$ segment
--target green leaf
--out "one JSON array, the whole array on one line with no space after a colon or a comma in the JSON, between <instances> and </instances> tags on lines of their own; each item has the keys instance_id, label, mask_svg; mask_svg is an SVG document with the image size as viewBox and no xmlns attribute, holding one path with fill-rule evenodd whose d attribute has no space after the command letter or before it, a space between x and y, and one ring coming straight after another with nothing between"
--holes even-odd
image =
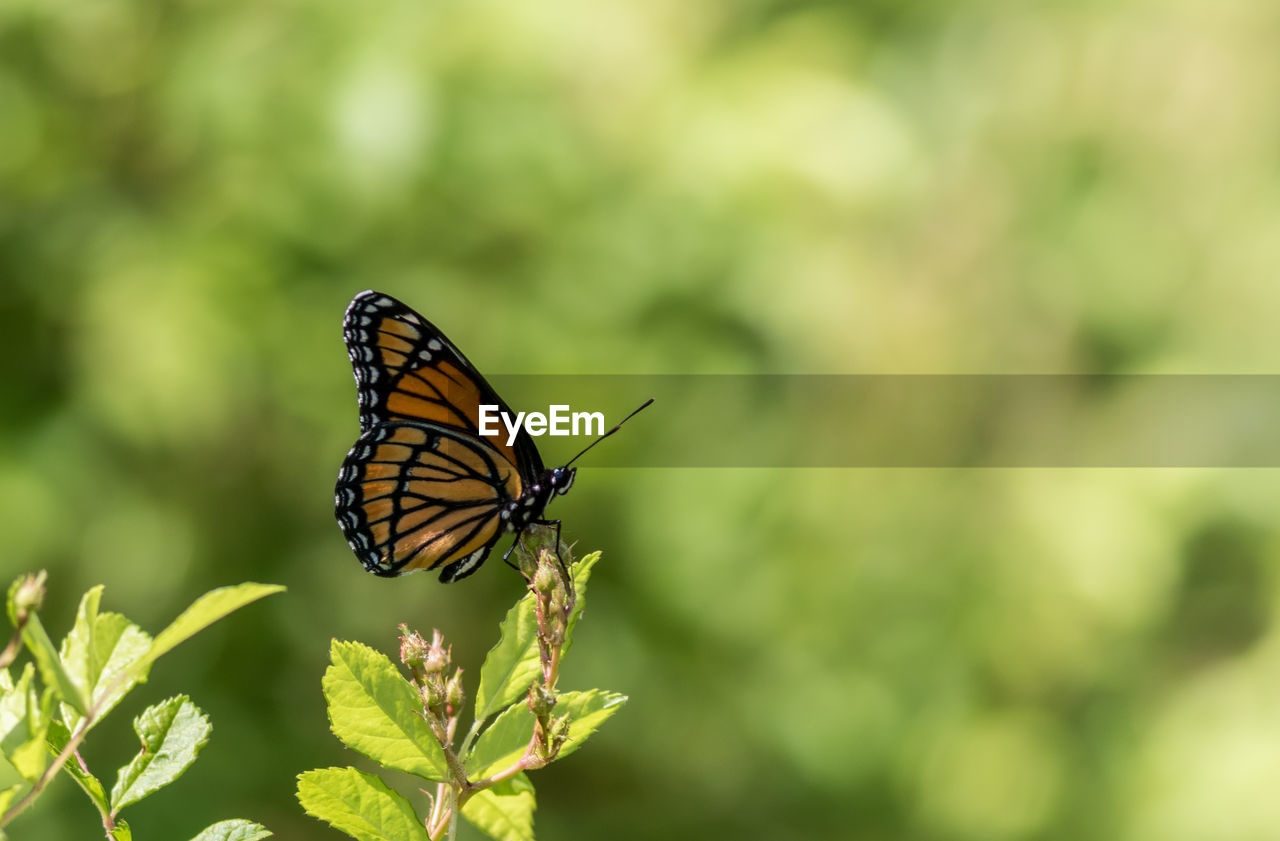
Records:
<instances>
[{"instance_id":1,"label":"green leaf","mask_svg":"<svg viewBox=\"0 0 1280 841\"><path fill-rule=\"evenodd\" d=\"M585 607L587 586L593 567L600 560L601 552L597 551L584 556L572 569L572 575L575 584L576 602L574 609L571 613L567 624L565 641L562 653L562 659L572 646L574 629Z\"/></svg>"},{"instance_id":2,"label":"green leaf","mask_svg":"<svg viewBox=\"0 0 1280 841\"><path fill-rule=\"evenodd\" d=\"M619 693L598 689L583 691L572 691L561 694L554 712L557 716L567 713L570 717L569 730L565 741L561 747L557 758L564 758L578 749L589 736L593 733L628 701L628 697Z\"/></svg>"},{"instance_id":3,"label":"green leaf","mask_svg":"<svg viewBox=\"0 0 1280 841\"><path fill-rule=\"evenodd\" d=\"M125 696L144 675L131 670L150 650L152 642L148 635L125 617L115 613L99 613L98 608L103 586L96 586L87 591L81 600L73 628L64 639L60 648L60 659L69 677L90 706L97 708L96 723ZM81 716L65 708L63 717L69 729L74 731Z\"/></svg>"},{"instance_id":4,"label":"green leaf","mask_svg":"<svg viewBox=\"0 0 1280 841\"><path fill-rule=\"evenodd\" d=\"M82 789L102 815L110 814L110 806L102 783L93 775L81 766L75 755L68 757L63 768ZM50 750L56 755L60 754L70 739L70 733L63 722L54 720L51 724L47 739Z\"/></svg>"},{"instance_id":5,"label":"green leaf","mask_svg":"<svg viewBox=\"0 0 1280 841\"><path fill-rule=\"evenodd\" d=\"M527 593L508 612L500 626L500 640L488 653L481 669L480 683L476 698L475 721L483 721L523 696L531 684L542 674L537 644L537 624L533 593ZM566 635L565 652L570 647L572 631L585 604L586 585L593 565L598 561L601 553L595 552L585 557L571 568L577 594L575 608L570 617Z\"/></svg>"},{"instance_id":6,"label":"green leaf","mask_svg":"<svg viewBox=\"0 0 1280 841\"><path fill-rule=\"evenodd\" d=\"M522 773L502 783L476 793L464 803L461 813L466 819L486 834L499 841L533 841L533 815L536 805L533 786L526 775Z\"/></svg>"},{"instance_id":7,"label":"green leaf","mask_svg":"<svg viewBox=\"0 0 1280 841\"><path fill-rule=\"evenodd\" d=\"M483 721L521 696L540 674L540 664L536 640L536 612L532 593L526 593L508 612L500 625L500 639L488 653L481 668L480 681L475 704L475 721Z\"/></svg>"},{"instance_id":8,"label":"green leaf","mask_svg":"<svg viewBox=\"0 0 1280 841\"><path fill-rule=\"evenodd\" d=\"M0 756L0 815L7 811L8 803L3 798L8 797L10 801L15 800L26 793L32 786L24 780L21 774L17 769L7 758Z\"/></svg>"},{"instance_id":9,"label":"green leaf","mask_svg":"<svg viewBox=\"0 0 1280 841\"><path fill-rule=\"evenodd\" d=\"M469 778L480 780L510 766L522 756L533 735L534 717L523 703L510 706L480 735L465 762ZM562 692L553 711L554 716L569 715L569 732L556 758L563 758L574 751L628 700L626 696L604 690Z\"/></svg>"},{"instance_id":10,"label":"green leaf","mask_svg":"<svg viewBox=\"0 0 1280 841\"><path fill-rule=\"evenodd\" d=\"M157 636L150 652L138 666L139 670L149 667L150 663L200 631L238 609L259 599L286 590L283 586L248 582L239 585L217 588L202 595Z\"/></svg>"},{"instance_id":11,"label":"green leaf","mask_svg":"<svg viewBox=\"0 0 1280 841\"><path fill-rule=\"evenodd\" d=\"M31 652L45 684L56 689L61 700L82 715L88 710L87 700L65 670L57 651L54 647L37 614L31 613L23 632L24 643Z\"/></svg>"},{"instance_id":12,"label":"green leaf","mask_svg":"<svg viewBox=\"0 0 1280 841\"><path fill-rule=\"evenodd\" d=\"M30 790L30 785L25 783L19 783L0 790L0 815L7 813L11 805L17 801ZM6 837L1 829L0 831L0 841Z\"/></svg>"},{"instance_id":13,"label":"green leaf","mask_svg":"<svg viewBox=\"0 0 1280 841\"><path fill-rule=\"evenodd\" d=\"M479 781L511 765L523 755L532 738L535 719L532 713L524 703L511 705L495 718L477 738L473 747L464 760L468 780Z\"/></svg>"},{"instance_id":14,"label":"green leaf","mask_svg":"<svg viewBox=\"0 0 1280 841\"><path fill-rule=\"evenodd\" d=\"M271 832L261 825L250 821L239 819L221 821L208 827L191 841L260 841L272 836Z\"/></svg>"},{"instance_id":15,"label":"green leaf","mask_svg":"<svg viewBox=\"0 0 1280 841\"><path fill-rule=\"evenodd\" d=\"M439 744L422 715L422 702L416 688L401 675L390 659L385 655L359 643L334 641L331 647L331 665L326 671L322 682L332 729L336 736L350 747L386 766L436 782L448 780L447 764Z\"/></svg>"},{"instance_id":16,"label":"green leaf","mask_svg":"<svg viewBox=\"0 0 1280 841\"><path fill-rule=\"evenodd\" d=\"M45 741L56 691L52 687L46 688L43 700L36 697L34 670L29 662L18 681L0 696L0 753L4 760L0 767L0 786L7 787L23 782L34 782L43 774L48 765L49 757Z\"/></svg>"},{"instance_id":17,"label":"green leaf","mask_svg":"<svg viewBox=\"0 0 1280 841\"><path fill-rule=\"evenodd\" d=\"M114 827L109 833L108 837L114 841L132 841L132 834L129 825L124 820L116 820Z\"/></svg>"},{"instance_id":18,"label":"green leaf","mask_svg":"<svg viewBox=\"0 0 1280 841\"><path fill-rule=\"evenodd\" d=\"M148 708L134 720L134 729L142 742L143 748L128 765L121 768L111 794L112 813L143 798L178 778L195 760L199 751L208 740L212 728L208 718L185 696L176 696Z\"/></svg>"},{"instance_id":19,"label":"green leaf","mask_svg":"<svg viewBox=\"0 0 1280 841\"><path fill-rule=\"evenodd\" d=\"M305 772L298 777L297 796L306 812L360 841L429 841L426 829L406 799L390 789L377 777L363 773L353 768L327 768Z\"/></svg>"}]
</instances>

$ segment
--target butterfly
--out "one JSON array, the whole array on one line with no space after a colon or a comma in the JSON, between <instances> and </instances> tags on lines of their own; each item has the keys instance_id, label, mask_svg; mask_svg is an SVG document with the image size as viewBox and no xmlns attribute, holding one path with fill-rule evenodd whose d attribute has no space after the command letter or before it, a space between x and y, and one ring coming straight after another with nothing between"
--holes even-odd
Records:
<instances>
[{"instance_id":1,"label":"butterfly","mask_svg":"<svg viewBox=\"0 0 1280 841\"><path fill-rule=\"evenodd\" d=\"M511 444L505 434L492 437L479 434L480 405L496 405L501 413L515 415L480 373L438 328L394 297L370 290L355 295L344 316L343 333L357 386L361 433L342 464L335 490L335 515L348 543L368 571L386 577L443 566L438 578L447 584L475 573L504 534L514 534L517 541L530 524L559 525L541 518L551 499L570 490L577 471L570 466L582 453L562 467L547 469L530 435L522 426ZM621 422L586 448L616 432Z\"/></svg>"}]
</instances>

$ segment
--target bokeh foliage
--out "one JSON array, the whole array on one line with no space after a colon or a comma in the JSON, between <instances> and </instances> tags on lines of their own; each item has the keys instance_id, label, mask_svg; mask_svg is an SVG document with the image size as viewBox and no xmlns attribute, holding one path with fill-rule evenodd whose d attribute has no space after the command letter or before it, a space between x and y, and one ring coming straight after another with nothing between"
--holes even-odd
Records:
<instances>
[{"instance_id":1,"label":"bokeh foliage","mask_svg":"<svg viewBox=\"0 0 1280 841\"><path fill-rule=\"evenodd\" d=\"M290 591L194 640L155 681L157 696L187 692L219 728L206 754L164 802L140 803L131 819L137 838L184 837L226 813L253 817L285 839L337 837L301 814L291 796L296 772L351 761L326 732L319 682L330 637L393 645L396 623L441 627L474 667L519 583L501 564L447 590L423 575L389 582L361 573L331 520L331 481L356 431L354 392L337 324L353 292L379 287L423 310L488 371L509 373L796 372L1275 372L1280 210L1280 6L1259 0L1020 4L675 0L378 0L374 3L4 0L0 8L0 505L4 581L25 569L50 569L49 624L69 622L77 595L94 584L143 627L157 627L201 591L245 579L283 583ZM579 641L569 679L624 690L633 701L584 753L542 782L539 828L549 838L855 837L889 839L1271 839L1280 833L1280 643L1276 630L1279 477L1267 470L594 470L586 463L574 492L551 507L582 550L605 549L593 588L593 631ZM94 820L66 782L12 829L14 838L81 837ZM131 753L128 731L99 734L104 756ZM658 404L636 423L662 423Z\"/></svg>"}]
</instances>

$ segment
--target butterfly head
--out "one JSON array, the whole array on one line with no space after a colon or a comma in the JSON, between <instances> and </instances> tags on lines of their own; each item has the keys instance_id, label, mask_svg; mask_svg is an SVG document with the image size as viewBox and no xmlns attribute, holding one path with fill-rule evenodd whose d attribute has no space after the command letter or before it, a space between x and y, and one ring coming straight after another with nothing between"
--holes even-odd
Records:
<instances>
[{"instance_id":1,"label":"butterfly head","mask_svg":"<svg viewBox=\"0 0 1280 841\"><path fill-rule=\"evenodd\" d=\"M567 493L572 486L576 475L576 468L566 466L545 470L537 482L527 487L520 501L521 505L542 507L555 496Z\"/></svg>"},{"instance_id":2,"label":"butterfly head","mask_svg":"<svg viewBox=\"0 0 1280 841\"><path fill-rule=\"evenodd\" d=\"M566 494L571 487L574 481L576 474L576 468L568 467L558 467L551 470L547 477L547 482L556 494Z\"/></svg>"}]
</instances>

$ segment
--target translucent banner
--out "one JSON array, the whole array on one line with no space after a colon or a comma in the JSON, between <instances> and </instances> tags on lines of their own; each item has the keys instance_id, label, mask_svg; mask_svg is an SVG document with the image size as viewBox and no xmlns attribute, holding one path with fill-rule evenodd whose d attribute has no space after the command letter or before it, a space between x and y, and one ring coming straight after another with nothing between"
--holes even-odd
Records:
<instances>
[{"instance_id":1,"label":"translucent banner","mask_svg":"<svg viewBox=\"0 0 1280 841\"><path fill-rule=\"evenodd\" d=\"M606 430L650 396L656 402L588 456L589 465L619 467L1280 467L1280 375L704 375L492 376L493 384L515 410L565 418L565 413L600 413ZM592 440L587 434L556 436L547 431L535 439L549 464L561 464Z\"/></svg>"}]
</instances>

